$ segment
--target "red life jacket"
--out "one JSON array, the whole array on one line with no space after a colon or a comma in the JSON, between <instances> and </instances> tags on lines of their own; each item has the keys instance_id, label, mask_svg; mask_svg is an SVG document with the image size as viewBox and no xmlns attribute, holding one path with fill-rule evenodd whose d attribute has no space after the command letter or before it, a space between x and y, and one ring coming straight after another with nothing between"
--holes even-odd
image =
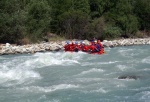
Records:
<instances>
[{"instance_id":1,"label":"red life jacket","mask_svg":"<svg viewBox=\"0 0 150 102\"><path fill-rule=\"evenodd\" d=\"M87 52L88 51L88 47L85 45L82 46L82 51Z\"/></svg>"},{"instance_id":2,"label":"red life jacket","mask_svg":"<svg viewBox=\"0 0 150 102\"><path fill-rule=\"evenodd\" d=\"M95 46L93 45L91 45L91 51L94 52L95 50Z\"/></svg>"},{"instance_id":3,"label":"red life jacket","mask_svg":"<svg viewBox=\"0 0 150 102\"><path fill-rule=\"evenodd\" d=\"M81 44L79 45L78 45L80 50L82 51L82 50L84 46L85 45Z\"/></svg>"},{"instance_id":4,"label":"red life jacket","mask_svg":"<svg viewBox=\"0 0 150 102\"><path fill-rule=\"evenodd\" d=\"M80 45L76 44L74 46L74 51L79 51L80 49Z\"/></svg>"},{"instance_id":5,"label":"red life jacket","mask_svg":"<svg viewBox=\"0 0 150 102\"><path fill-rule=\"evenodd\" d=\"M64 47L65 51L69 51L70 49L70 44L66 44Z\"/></svg>"},{"instance_id":6,"label":"red life jacket","mask_svg":"<svg viewBox=\"0 0 150 102\"><path fill-rule=\"evenodd\" d=\"M74 51L74 44L73 41L71 45L70 43L69 50L70 51Z\"/></svg>"}]
</instances>

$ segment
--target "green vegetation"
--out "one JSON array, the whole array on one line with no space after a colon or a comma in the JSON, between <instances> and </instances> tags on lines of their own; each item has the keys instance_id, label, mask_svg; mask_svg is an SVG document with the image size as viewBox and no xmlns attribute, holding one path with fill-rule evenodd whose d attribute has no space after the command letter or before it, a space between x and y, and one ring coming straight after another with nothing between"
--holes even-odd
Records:
<instances>
[{"instance_id":1,"label":"green vegetation","mask_svg":"<svg viewBox=\"0 0 150 102\"><path fill-rule=\"evenodd\" d=\"M41 1L35 0L0 0L0 43L5 43L7 42L12 43L35 42L43 40L47 37L49 32L56 34L57 38L55 39L62 39L58 36L69 39L92 39L93 37L101 39L112 39L122 37L138 37L149 36L150 30L150 0L39 0Z\"/></svg>"}]
</instances>

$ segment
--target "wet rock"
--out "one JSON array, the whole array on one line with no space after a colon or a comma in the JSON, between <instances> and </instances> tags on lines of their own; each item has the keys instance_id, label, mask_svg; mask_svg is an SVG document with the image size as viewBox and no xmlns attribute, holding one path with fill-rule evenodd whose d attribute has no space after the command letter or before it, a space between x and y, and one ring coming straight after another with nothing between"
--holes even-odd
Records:
<instances>
[{"instance_id":1,"label":"wet rock","mask_svg":"<svg viewBox=\"0 0 150 102\"><path fill-rule=\"evenodd\" d=\"M132 79L136 80L140 77L133 75L122 75L124 76L119 76L118 79Z\"/></svg>"}]
</instances>

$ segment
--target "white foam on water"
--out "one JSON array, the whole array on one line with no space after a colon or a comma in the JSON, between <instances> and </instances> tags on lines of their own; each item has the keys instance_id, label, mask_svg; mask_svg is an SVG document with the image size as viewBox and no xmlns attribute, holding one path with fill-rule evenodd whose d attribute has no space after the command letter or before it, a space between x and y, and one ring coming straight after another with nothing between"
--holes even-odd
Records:
<instances>
[{"instance_id":1,"label":"white foam on water","mask_svg":"<svg viewBox=\"0 0 150 102\"><path fill-rule=\"evenodd\" d=\"M123 56L126 57L131 58L136 55L138 55L138 53L134 53L137 51L135 49L127 48L122 48L117 51Z\"/></svg>"},{"instance_id":2,"label":"white foam on water","mask_svg":"<svg viewBox=\"0 0 150 102\"><path fill-rule=\"evenodd\" d=\"M90 74L88 73L100 72L104 72L104 70L102 69L92 68L92 69L85 71L82 72L78 75Z\"/></svg>"},{"instance_id":3,"label":"white foam on water","mask_svg":"<svg viewBox=\"0 0 150 102\"><path fill-rule=\"evenodd\" d=\"M108 93L110 91L103 89L105 88L98 88L100 89L90 91L90 93L96 93L94 92L101 93Z\"/></svg>"},{"instance_id":4,"label":"white foam on water","mask_svg":"<svg viewBox=\"0 0 150 102\"><path fill-rule=\"evenodd\" d=\"M33 56L36 56L36 58L29 60L28 60L24 63L27 63L25 64L29 66L33 65L35 69L36 68L40 68L45 66L58 65L68 66L69 65L80 64L78 60L80 60L83 54L84 53L78 53L80 54L68 52L59 52L55 53L49 52L47 53L38 53Z\"/></svg>"},{"instance_id":5,"label":"white foam on water","mask_svg":"<svg viewBox=\"0 0 150 102\"><path fill-rule=\"evenodd\" d=\"M46 52L48 53L37 53L33 56L40 57L45 57L43 58L48 57L49 57L49 56L54 58L57 59L65 59L63 58L68 59L74 59L78 60L79 59L84 55L86 54L83 52L54 52L56 53L50 52Z\"/></svg>"},{"instance_id":6,"label":"white foam on water","mask_svg":"<svg viewBox=\"0 0 150 102\"><path fill-rule=\"evenodd\" d=\"M7 58L4 57L0 56L0 60L3 60Z\"/></svg>"},{"instance_id":7,"label":"white foam on water","mask_svg":"<svg viewBox=\"0 0 150 102\"><path fill-rule=\"evenodd\" d=\"M149 85L148 87L143 87L131 89L131 90L143 92L141 91L145 90L150 90L150 89Z\"/></svg>"},{"instance_id":8,"label":"white foam on water","mask_svg":"<svg viewBox=\"0 0 150 102\"><path fill-rule=\"evenodd\" d=\"M137 94L136 94L139 98L139 100L143 101L144 99L144 102L149 102L150 100L150 91L145 91L141 92Z\"/></svg>"},{"instance_id":9,"label":"white foam on water","mask_svg":"<svg viewBox=\"0 0 150 102\"><path fill-rule=\"evenodd\" d=\"M150 68L145 68L140 70L139 71L145 70L143 71L150 71Z\"/></svg>"},{"instance_id":10,"label":"white foam on water","mask_svg":"<svg viewBox=\"0 0 150 102\"><path fill-rule=\"evenodd\" d=\"M123 71L127 70L129 68L125 65L119 65L115 66L120 70Z\"/></svg>"},{"instance_id":11,"label":"white foam on water","mask_svg":"<svg viewBox=\"0 0 150 102\"><path fill-rule=\"evenodd\" d=\"M112 64L120 62L121 61L109 61L107 62L99 62L99 64L105 64L103 65L108 64Z\"/></svg>"},{"instance_id":12,"label":"white foam on water","mask_svg":"<svg viewBox=\"0 0 150 102\"><path fill-rule=\"evenodd\" d=\"M46 95L43 95L41 96L37 99L39 101L47 98Z\"/></svg>"},{"instance_id":13,"label":"white foam on water","mask_svg":"<svg viewBox=\"0 0 150 102\"><path fill-rule=\"evenodd\" d=\"M110 91L103 89L105 88L98 88L100 89L92 90L87 90L89 91L81 90L81 91L86 94L91 93L101 93L105 94L109 92Z\"/></svg>"},{"instance_id":14,"label":"white foam on water","mask_svg":"<svg viewBox=\"0 0 150 102\"><path fill-rule=\"evenodd\" d=\"M4 60L4 61L0 63L1 64L0 69L7 70L20 69L26 69L28 67L31 67L31 65L29 66L26 65L25 62L27 60L32 58L28 57L30 58L23 56L25 57L19 56L18 57L14 57L12 60L12 58L8 60Z\"/></svg>"},{"instance_id":15,"label":"white foam on water","mask_svg":"<svg viewBox=\"0 0 150 102\"><path fill-rule=\"evenodd\" d=\"M150 64L150 56L147 57L142 60L142 63L145 63Z\"/></svg>"},{"instance_id":16,"label":"white foam on water","mask_svg":"<svg viewBox=\"0 0 150 102\"><path fill-rule=\"evenodd\" d=\"M0 66L0 70L8 70L9 69L6 64L1 64Z\"/></svg>"},{"instance_id":17,"label":"white foam on water","mask_svg":"<svg viewBox=\"0 0 150 102\"><path fill-rule=\"evenodd\" d=\"M126 87L124 84L120 83L115 86L118 88Z\"/></svg>"},{"instance_id":18,"label":"white foam on water","mask_svg":"<svg viewBox=\"0 0 150 102\"><path fill-rule=\"evenodd\" d=\"M76 78L77 82L84 82L82 83L87 82L96 82L106 80L103 78Z\"/></svg>"},{"instance_id":19,"label":"white foam on water","mask_svg":"<svg viewBox=\"0 0 150 102\"><path fill-rule=\"evenodd\" d=\"M83 62L81 66L84 66L95 65L95 63L84 62L84 64Z\"/></svg>"},{"instance_id":20,"label":"white foam on water","mask_svg":"<svg viewBox=\"0 0 150 102\"><path fill-rule=\"evenodd\" d=\"M13 70L0 70L0 84L1 84L5 83L7 85L5 86L14 85L18 83L23 83L26 81L24 80L31 79L29 80L36 79L41 79L41 78L40 74L33 71L27 70L11 69ZM13 84L12 81L15 81Z\"/></svg>"},{"instance_id":21,"label":"white foam on water","mask_svg":"<svg viewBox=\"0 0 150 102\"><path fill-rule=\"evenodd\" d=\"M32 86L20 88L20 90L22 90L35 93L45 92L46 93L52 92L60 90L69 89L79 88L79 85L65 84L58 84L60 85L55 85L48 87Z\"/></svg>"},{"instance_id":22,"label":"white foam on water","mask_svg":"<svg viewBox=\"0 0 150 102\"><path fill-rule=\"evenodd\" d=\"M125 79L123 80L116 78L114 78L112 83L112 80L108 80L110 81L112 85L110 85L114 88L123 88L127 87L126 84L127 83L129 82Z\"/></svg>"},{"instance_id":23,"label":"white foam on water","mask_svg":"<svg viewBox=\"0 0 150 102\"><path fill-rule=\"evenodd\" d=\"M148 71L149 72L150 71L150 67L148 68L141 68L136 71L140 73L143 72L147 72ZM140 76L146 76L144 75L140 74L142 75Z\"/></svg>"},{"instance_id":24,"label":"white foam on water","mask_svg":"<svg viewBox=\"0 0 150 102\"><path fill-rule=\"evenodd\" d=\"M8 60L9 59L4 59L0 64L1 64L0 67L0 86L2 86L7 87L16 85L21 84L26 84L34 82L36 80L38 80L42 78L39 73L30 69L31 66L32 68L32 65L26 65L25 61L26 63L26 59L27 60L31 58L31 56L17 56L13 58L12 58Z\"/></svg>"},{"instance_id":25,"label":"white foam on water","mask_svg":"<svg viewBox=\"0 0 150 102\"><path fill-rule=\"evenodd\" d=\"M122 61L109 61L107 62L91 62L93 63L86 62L82 63L82 67L83 66L96 65L105 65L114 64Z\"/></svg>"}]
</instances>

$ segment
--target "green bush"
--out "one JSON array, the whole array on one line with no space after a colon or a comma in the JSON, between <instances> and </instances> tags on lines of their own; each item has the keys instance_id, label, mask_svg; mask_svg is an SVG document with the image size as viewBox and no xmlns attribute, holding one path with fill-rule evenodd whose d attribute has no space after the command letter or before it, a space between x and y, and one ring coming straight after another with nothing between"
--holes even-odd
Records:
<instances>
[{"instance_id":1,"label":"green bush","mask_svg":"<svg viewBox=\"0 0 150 102\"><path fill-rule=\"evenodd\" d=\"M117 38L121 36L122 32L122 31L119 27L115 27L109 26L110 27L106 27L104 31L103 38L106 38L104 39L109 38L107 39Z\"/></svg>"}]
</instances>

